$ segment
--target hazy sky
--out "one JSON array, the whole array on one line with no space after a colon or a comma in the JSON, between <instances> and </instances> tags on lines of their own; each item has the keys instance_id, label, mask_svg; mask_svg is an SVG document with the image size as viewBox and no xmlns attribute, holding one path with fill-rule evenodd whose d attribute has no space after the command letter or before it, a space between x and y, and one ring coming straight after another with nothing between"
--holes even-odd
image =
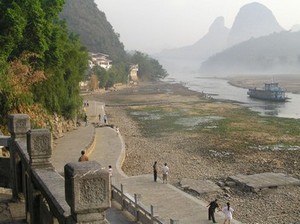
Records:
<instances>
[{"instance_id":1,"label":"hazy sky","mask_svg":"<svg viewBox=\"0 0 300 224\"><path fill-rule=\"evenodd\" d=\"M137 50L151 54L161 51L162 49L179 47L193 44L206 34L210 26L217 16L223 16L225 19L225 26L231 28L235 17L242 6L255 1L245 0L95 0L100 10L106 14L108 20L114 28L115 32L120 33L120 40L124 43L126 50ZM284 29L289 29L296 24L300 24L300 0L256 0L271 10L279 23Z\"/></svg>"}]
</instances>

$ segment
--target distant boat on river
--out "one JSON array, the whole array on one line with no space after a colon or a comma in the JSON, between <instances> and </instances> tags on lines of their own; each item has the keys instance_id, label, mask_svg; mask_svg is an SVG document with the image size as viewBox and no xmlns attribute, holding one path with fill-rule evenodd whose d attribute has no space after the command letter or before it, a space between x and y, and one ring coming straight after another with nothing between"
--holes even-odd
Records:
<instances>
[{"instance_id":1,"label":"distant boat on river","mask_svg":"<svg viewBox=\"0 0 300 224\"><path fill-rule=\"evenodd\" d=\"M265 84L264 88L260 89L256 88L252 88L248 90L247 94L252 98L253 98L270 101L283 102L287 100L288 98L285 94L285 90L284 90L280 87L278 83L271 82L273 83L265 83Z\"/></svg>"}]
</instances>

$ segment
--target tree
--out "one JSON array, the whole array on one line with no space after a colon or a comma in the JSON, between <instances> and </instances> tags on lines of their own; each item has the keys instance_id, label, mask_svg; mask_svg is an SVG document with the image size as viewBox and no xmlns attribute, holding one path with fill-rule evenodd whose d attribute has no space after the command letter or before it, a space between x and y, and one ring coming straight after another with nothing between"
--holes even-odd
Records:
<instances>
[{"instance_id":1,"label":"tree","mask_svg":"<svg viewBox=\"0 0 300 224\"><path fill-rule=\"evenodd\" d=\"M109 70L105 70L105 69L99 66L97 66L93 67L92 72L92 73L96 75L100 81L100 85L99 86L100 88L111 87L116 83L126 83L127 81L128 73L129 71L128 66L127 64L123 62L124 63L119 63L113 64L111 68Z\"/></svg>"},{"instance_id":2,"label":"tree","mask_svg":"<svg viewBox=\"0 0 300 224\"><path fill-rule=\"evenodd\" d=\"M22 54L20 58L13 61L9 63L1 63L1 67L5 68L0 72L0 106L1 104L0 114L2 115L0 121L3 124L6 120L6 116L9 112L16 111L18 114L23 112L21 108L24 106L29 106L33 104L33 96L31 91L31 87L35 84L40 82L45 79L44 71L33 70L31 66L27 64L31 57L34 57L34 54Z\"/></svg>"},{"instance_id":3,"label":"tree","mask_svg":"<svg viewBox=\"0 0 300 224\"><path fill-rule=\"evenodd\" d=\"M90 87L92 91L97 90L95 89L99 89L99 82L97 76L93 74L90 79Z\"/></svg>"},{"instance_id":4,"label":"tree","mask_svg":"<svg viewBox=\"0 0 300 224\"><path fill-rule=\"evenodd\" d=\"M94 66L91 72L96 75L99 81L99 86L100 88L104 88L105 87L108 80L108 75L107 71L103 68L99 66Z\"/></svg>"},{"instance_id":5,"label":"tree","mask_svg":"<svg viewBox=\"0 0 300 224\"><path fill-rule=\"evenodd\" d=\"M83 79L83 75L88 66L88 55L86 50L79 41L78 37L72 34L68 35L67 29L64 23L57 23L51 40L52 40L49 50L45 54L48 64L45 65L45 69L47 74L47 81L35 86L34 90L35 96L35 100L42 103L50 112L54 113L54 112L69 118L74 117L81 105L82 101L79 95L80 90L78 83Z\"/></svg>"},{"instance_id":6,"label":"tree","mask_svg":"<svg viewBox=\"0 0 300 224\"><path fill-rule=\"evenodd\" d=\"M0 57L4 60L13 60L25 52L31 52L37 54L38 56L35 60L34 68L43 68L45 61L43 60L45 51L49 49L49 41L52 34L52 30L54 22L58 14L62 9L64 1L62 0L21 0L17 1L1 1L0 6L0 46L4 46L0 50Z\"/></svg>"},{"instance_id":7,"label":"tree","mask_svg":"<svg viewBox=\"0 0 300 224\"><path fill-rule=\"evenodd\" d=\"M6 61L16 47L17 44L22 40L23 36L23 32L25 28L27 21L24 15L22 5L17 4L15 1L1 1L0 4L0 47L1 45L0 52L0 60Z\"/></svg>"},{"instance_id":8,"label":"tree","mask_svg":"<svg viewBox=\"0 0 300 224\"><path fill-rule=\"evenodd\" d=\"M139 65L139 69L138 74L139 78L143 80L152 80L152 81L161 79L165 78L168 74L166 70L160 65L158 61L148 56L148 55L138 51L136 51L131 58L131 62L134 64L138 64Z\"/></svg>"},{"instance_id":9,"label":"tree","mask_svg":"<svg viewBox=\"0 0 300 224\"><path fill-rule=\"evenodd\" d=\"M3 69L0 73L1 77L0 91L1 97L1 105L5 105L2 116L16 108L21 104L30 102L43 105L49 113L56 113L64 116L68 118L74 117L82 102L79 92L79 87L78 83L83 79L83 75L88 65L88 56L87 51L79 41L78 35L70 35L64 23L58 20L58 14L62 9L64 0L15 0L13 1L0 1L0 64ZM25 75L20 76L20 74L30 74L32 75L43 74L43 79L33 82L33 76L24 83L22 78L28 77ZM23 60L23 54L31 56ZM25 72L26 68L29 72Z\"/></svg>"}]
</instances>

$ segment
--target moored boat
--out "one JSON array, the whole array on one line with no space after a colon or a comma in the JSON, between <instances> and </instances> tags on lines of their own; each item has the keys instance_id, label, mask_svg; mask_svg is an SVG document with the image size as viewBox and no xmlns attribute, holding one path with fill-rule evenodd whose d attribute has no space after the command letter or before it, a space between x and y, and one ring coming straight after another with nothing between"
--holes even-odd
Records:
<instances>
[{"instance_id":1,"label":"moored boat","mask_svg":"<svg viewBox=\"0 0 300 224\"><path fill-rule=\"evenodd\" d=\"M265 85L263 89L253 88L249 89L247 93L250 97L263 100L272 101L283 102L287 100L288 98L285 94L285 90L284 90L280 87L278 83L273 83L273 82L271 83L265 83Z\"/></svg>"}]
</instances>

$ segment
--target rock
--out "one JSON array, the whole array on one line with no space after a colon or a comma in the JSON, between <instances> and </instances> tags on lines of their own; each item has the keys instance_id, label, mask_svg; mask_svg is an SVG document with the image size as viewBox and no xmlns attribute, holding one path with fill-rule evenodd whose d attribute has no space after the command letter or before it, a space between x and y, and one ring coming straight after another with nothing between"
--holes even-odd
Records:
<instances>
[{"instance_id":1,"label":"rock","mask_svg":"<svg viewBox=\"0 0 300 224\"><path fill-rule=\"evenodd\" d=\"M226 181L225 184L226 186L231 187L235 187L236 185L237 184L233 181Z\"/></svg>"},{"instance_id":2,"label":"rock","mask_svg":"<svg viewBox=\"0 0 300 224\"><path fill-rule=\"evenodd\" d=\"M224 187L225 185L225 183L221 181L217 182L217 185L221 187Z\"/></svg>"},{"instance_id":3,"label":"rock","mask_svg":"<svg viewBox=\"0 0 300 224\"><path fill-rule=\"evenodd\" d=\"M228 198L232 197L227 193L225 193L224 196Z\"/></svg>"}]
</instances>

